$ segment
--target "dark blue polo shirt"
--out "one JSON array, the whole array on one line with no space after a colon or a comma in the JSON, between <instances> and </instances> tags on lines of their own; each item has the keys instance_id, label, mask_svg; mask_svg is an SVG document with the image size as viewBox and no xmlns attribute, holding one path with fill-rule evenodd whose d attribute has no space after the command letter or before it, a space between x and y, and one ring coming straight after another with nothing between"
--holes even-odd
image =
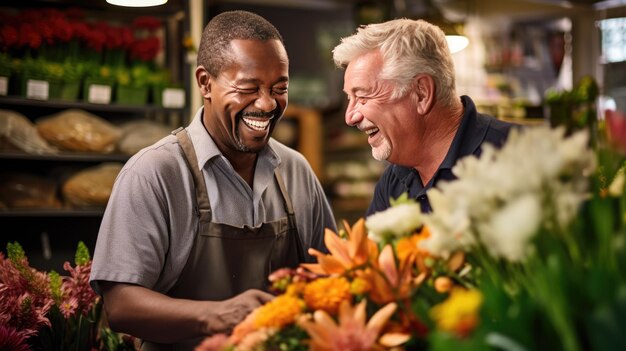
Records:
<instances>
[{"instance_id":1,"label":"dark blue polo shirt","mask_svg":"<svg viewBox=\"0 0 626 351\"><path fill-rule=\"evenodd\" d=\"M390 165L385 171L377 183L372 201L367 211L367 215L387 209L390 205L389 199L398 197L407 191L410 198L417 199L421 205L422 212L431 212L431 207L426 194L427 190L436 186L439 181L452 180L456 178L452 172L452 168L460 158L470 155L480 156L483 143L490 143L498 147L503 145L512 127L517 125L499 120L493 117L478 113L472 100L467 96L462 96L461 99L464 106L464 114L459 128L443 161L430 181L424 187L417 169L396 165Z\"/></svg>"}]
</instances>

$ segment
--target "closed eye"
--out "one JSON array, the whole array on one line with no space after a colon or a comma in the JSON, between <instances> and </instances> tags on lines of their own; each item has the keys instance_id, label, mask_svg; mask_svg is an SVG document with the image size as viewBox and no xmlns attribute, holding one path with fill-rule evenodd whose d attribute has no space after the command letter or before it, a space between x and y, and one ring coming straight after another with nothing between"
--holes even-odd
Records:
<instances>
[{"instance_id":1,"label":"closed eye","mask_svg":"<svg viewBox=\"0 0 626 351\"><path fill-rule=\"evenodd\" d=\"M287 93L288 89L289 88L283 87L281 88L275 88L271 91L275 94L282 95Z\"/></svg>"},{"instance_id":2,"label":"closed eye","mask_svg":"<svg viewBox=\"0 0 626 351\"><path fill-rule=\"evenodd\" d=\"M245 88L247 89L238 88L237 91L238 93L245 94L253 94L257 92L259 90L255 88Z\"/></svg>"}]
</instances>

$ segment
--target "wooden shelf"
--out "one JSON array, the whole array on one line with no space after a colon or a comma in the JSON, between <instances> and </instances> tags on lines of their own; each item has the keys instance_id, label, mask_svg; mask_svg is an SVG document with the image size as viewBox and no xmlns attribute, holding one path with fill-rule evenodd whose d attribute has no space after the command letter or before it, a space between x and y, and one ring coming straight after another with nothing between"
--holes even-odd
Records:
<instances>
[{"instance_id":1,"label":"wooden shelf","mask_svg":"<svg viewBox=\"0 0 626 351\"><path fill-rule=\"evenodd\" d=\"M104 208L69 209L59 208L61 209L6 209L0 210L0 217L30 217L28 218L37 217L101 217L104 212Z\"/></svg>"},{"instance_id":2,"label":"wooden shelf","mask_svg":"<svg viewBox=\"0 0 626 351\"><path fill-rule=\"evenodd\" d=\"M90 162L104 162L109 161L126 162L130 156L122 154L108 154L86 153L70 153L48 154L30 154L22 152L10 152L2 151L0 154L0 160L16 160L39 161L55 161Z\"/></svg>"},{"instance_id":3,"label":"wooden shelf","mask_svg":"<svg viewBox=\"0 0 626 351\"><path fill-rule=\"evenodd\" d=\"M0 105L17 107L40 108L68 109L73 108L96 112L134 113L178 112L184 112L186 108L168 108L152 105L134 105L110 104L100 104L77 101L55 100L46 100L28 99L17 96L0 96Z\"/></svg>"}]
</instances>

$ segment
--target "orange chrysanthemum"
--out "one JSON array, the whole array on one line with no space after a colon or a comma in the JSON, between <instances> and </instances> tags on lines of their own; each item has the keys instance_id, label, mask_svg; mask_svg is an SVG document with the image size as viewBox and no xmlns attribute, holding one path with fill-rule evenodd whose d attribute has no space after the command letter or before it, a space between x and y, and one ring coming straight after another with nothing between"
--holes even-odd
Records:
<instances>
[{"instance_id":1,"label":"orange chrysanthemum","mask_svg":"<svg viewBox=\"0 0 626 351\"><path fill-rule=\"evenodd\" d=\"M285 293L287 295L296 296L300 296L303 292L306 285L306 283L304 282L294 282L287 287Z\"/></svg>"},{"instance_id":2,"label":"orange chrysanthemum","mask_svg":"<svg viewBox=\"0 0 626 351\"><path fill-rule=\"evenodd\" d=\"M281 328L294 322L296 318L302 311L304 307L303 301L296 297L291 295L281 295L259 308L256 312L256 316L254 319L254 324L255 328Z\"/></svg>"},{"instance_id":3,"label":"orange chrysanthemum","mask_svg":"<svg viewBox=\"0 0 626 351\"><path fill-rule=\"evenodd\" d=\"M309 283L304 289L303 296L304 300L311 310L322 310L334 315L335 315L342 301L348 301L351 299L350 288L350 284L344 277L330 277L326 278L320 278Z\"/></svg>"}]
</instances>

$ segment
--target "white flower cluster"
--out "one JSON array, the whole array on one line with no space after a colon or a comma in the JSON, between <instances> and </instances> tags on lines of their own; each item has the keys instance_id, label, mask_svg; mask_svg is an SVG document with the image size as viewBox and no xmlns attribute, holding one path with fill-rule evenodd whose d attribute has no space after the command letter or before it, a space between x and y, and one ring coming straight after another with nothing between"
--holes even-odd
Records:
<instances>
[{"instance_id":1,"label":"white flower cluster","mask_svg":"<svg viewBox=\"0 0 626 351\"><path fill-rule=\"evenodd\" d=\"M595 168L595 154L588 146L588 132L582 131L566 138L562 128L552 129L546 126L512 131L506 144L498 150L490 145L484 146L481 158L467 157L459 161L452 171L459 179L439 184L438 188L431 189L428 193L433 212L423 216L423 221L430 229L431 237L423 242L424 247L433 254L445 257L455 250L468 248L479 241L491 255L513 261L523 260L529 249L529 243L540 227L561 230L572 220L587 195L588 177Z\"/></svg>"},{"instance_id":2,"label":"white flower cluster","mask_svg":"<svg viewBox=\"0 0 626 351\"><path fill-rule=\"evenodd\" d=\"M422 217L419 203L402 203L367 217L365 224L368 230L368 236L374 241L379 242L412 234L412 232L422 226Z\"/></svg>"}]
</instances>

